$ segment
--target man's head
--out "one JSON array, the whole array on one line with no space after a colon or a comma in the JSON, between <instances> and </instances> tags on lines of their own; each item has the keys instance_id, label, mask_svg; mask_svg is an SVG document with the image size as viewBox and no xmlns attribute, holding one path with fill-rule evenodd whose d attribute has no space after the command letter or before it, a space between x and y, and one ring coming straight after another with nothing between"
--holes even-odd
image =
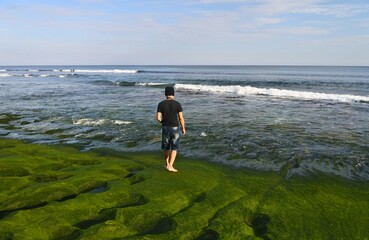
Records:
<instances>
[{"instance_id":1,"label":"man's head","mask_svg":"<svg viewBox=\"0 0 369 240\"><path fill-rule=\"evenodd\" d=\"M166 87L165 90L165 96L168 96L166 97L170 96L174 96L174 94L175 92L173 87Z\"/></svg>"}]
</instances>

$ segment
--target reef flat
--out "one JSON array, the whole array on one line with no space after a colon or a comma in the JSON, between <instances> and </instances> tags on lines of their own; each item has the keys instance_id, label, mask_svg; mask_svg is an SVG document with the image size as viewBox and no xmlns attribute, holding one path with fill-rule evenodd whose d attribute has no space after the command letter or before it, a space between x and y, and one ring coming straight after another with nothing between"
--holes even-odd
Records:
<instances>
[{"instance_id":1,"label":"reef flat","mask_svg":"<svg viewBox=\"0 0 369 240\"><path fill-rule=\"evenodd\" d=\"M70 146L29 144L16 140L0 138L0 239L369 239L367 224L369 220L369 183L364 181L353 181L323 174L314 174L286 179L282 173L233 168L194 159L179 157L176 163L179 173L169 173L163 166L162 153L128 153L102 149L84 152Z\"/></svg>"}]
</instances>

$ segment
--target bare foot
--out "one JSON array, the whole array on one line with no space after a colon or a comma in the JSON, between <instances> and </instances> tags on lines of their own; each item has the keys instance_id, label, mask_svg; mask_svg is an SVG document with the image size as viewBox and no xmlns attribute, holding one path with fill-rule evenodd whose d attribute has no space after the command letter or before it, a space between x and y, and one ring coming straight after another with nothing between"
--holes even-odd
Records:
<instances>
[{"instance_id":1,"label":"bare foot","mask_svg":"<svg viewBox=\"0 0 369 240\"><path fill-rule=\"evenodd\" d=\"M178 170L172 167L168 167L168 169L167 167L168 171L173 172L178 172Z\"/></svg>"}]
</instances>

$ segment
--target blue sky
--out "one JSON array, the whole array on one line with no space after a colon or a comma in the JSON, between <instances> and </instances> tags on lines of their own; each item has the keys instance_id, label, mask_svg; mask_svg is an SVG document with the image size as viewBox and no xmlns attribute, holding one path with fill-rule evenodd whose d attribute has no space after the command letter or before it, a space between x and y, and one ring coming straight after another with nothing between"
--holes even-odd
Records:
<instances>
[{"instance_id":1,"label":"blue sky","mask_svg":"<svg viewBox=\"0 0 369 240\"><path fill-rule=\"evenodd\" d=\"M369 66L369 1L357 0L348 1L330 0L195 0L137 0L133 1L119 0L69 0L57 1L35 0L31 1L21 0L0 0L0 65L20 65L97 64L115 64L130 65L153 64L226 64L251 65L352 65Z\"/></svg>"}]
</instances>

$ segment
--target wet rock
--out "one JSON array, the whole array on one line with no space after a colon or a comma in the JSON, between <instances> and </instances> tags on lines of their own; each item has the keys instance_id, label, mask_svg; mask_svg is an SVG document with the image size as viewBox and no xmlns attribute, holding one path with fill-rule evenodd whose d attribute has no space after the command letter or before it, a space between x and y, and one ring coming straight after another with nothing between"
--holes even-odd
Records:
<instances>
[{"instance_id":1,"label":"wet rock","mask_svg":"<svg viewBox=\"0 0 369 240\"><path fill-rule=\"evenodd\" d=\"M218 232L214 230L210 229L208 229L204 231L196 240L216 240L220 238L220 236Z\"/></svg>"},{"instance_id":2,"label":"wet rock","mask_svg":"<svg viewBox=\"0 0 369 240\"><path fill-rule=\"evenodd\" d=\"M270 218L269 215L265 214L259 214L254 217L251 222L251 226L254 230L254 234L257 236L261 237L267 233L268 229L268 223L270 222Z\"/></svg>"}]
</instances>

